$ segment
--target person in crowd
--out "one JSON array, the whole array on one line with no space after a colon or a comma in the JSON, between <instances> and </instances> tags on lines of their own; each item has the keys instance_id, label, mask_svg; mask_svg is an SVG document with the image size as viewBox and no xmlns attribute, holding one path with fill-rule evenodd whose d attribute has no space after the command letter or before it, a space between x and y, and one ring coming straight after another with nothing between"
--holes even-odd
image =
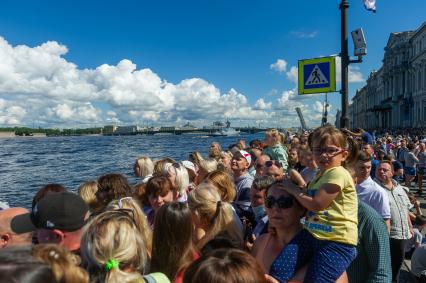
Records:
<instances>
[{"instance_id":1,"label":"person in crowd","mask_svg":"<svg viewBox=\"0 0 426 283\"><path fill-rule=\"evenodd\" d=\"M356 189L359 201L361 200L372 207L376 212L380 214L384 220L387 226L390 232L390 217L391 219L389 199L387 192L377 183L371 178L371 172L372 168L371 159L369 155L365 152L361 152L358 156L357 161L355 165L355 172L357 180Z\"/></svg>"},{"instance_id":2,"label":"person in crowd","mask_svg":"<svg viewBox=\"0 0 426 283\"><path fill-rule=\"evenodd\" d=\"M283 249L303 228L300 220L304 215L306 211L295 199L283 189L286 184L280 183L273 183L270 187L266 189L265 198L265 202L266 212L269 220L268 224L274 228L273 233L269 232L259 236L256 240L252 252L253 255L265 273L269 273L271 265ZM298 249L295 244L293 248L289 247L289 249Z\"/></svg>"},{"instance_id":3,"label":"person in crowd","mask_svg":"<svg viewBox=\"0 0 426 283\"><path fill-rule=\"evenodd\" d=\"M259 149L257 150L263 151L263 144L261 140L257 139L253 140L252 139L249 143L250 148L255 149Z\"/></svg>"},{"instance_id":4,"label":"person in crowd","mask_svg":"<svg viewBox=\"0 0 426 283\"><path fill-rule=\"evenodd\" d=\"M147 255L149 257L151 257L152 245L152 231L147 219L140 206L134 198L130 197L126 197L121 199L111 201L108 205L105 210L107 211L114 210L127 210L131 211L133 218L145 244Z\"/></svg>"},{"instance_id":5,"label":"person in crowd","mask_svg":"<svg viewBox=\"0 0 426 283\"><path fill-rule=\"evenodd\" d=\"M419 248L415 249L411 258L411 272L415 275L417 280L418 280L418 283L426 283L426 245L421 245Z\"/></svg>"},{"instance_id":6,"label":"person in crowd","mask_svg":"<svg viewBox=\"0 0 426 283\"><path fill-rule=\"evenodd\" d=\"M405 168L405 158L409 151L407 147L407 141L406 139L402 139L400 142L400 145L397 151L397 160L401 162L404 168Z\"/></svg>"},{"instance_id":7,"label":"person in crowd","mask_svg":"<svg viewBox=\"0 0 426 283\"><path fill-rule=\"evenodd\" d=\"M147 156L139 156L135 161L133 169L134 171L135 176L141 179L142 183L146 183L152 176L154 169L154 164L152 160Z\"/></svg>"},{"instance_id":8,"label":"person in crowd","mask_svg":"<svg viewBox=\"0 0 426 283\"><path fill-rule=\"evenodd\" d=\"M417 170L418 178L418 194L422 194L423 190L422 185L423 187L423 181L426 171L426 144L423 142L419 143L419 144L417 157L419 161L418 166L418 172Z\"/></svg>"},{"instance_id":9,"label":"person in crowd","mask_svg":"<svg viewBox=\"0 0 426 283\"><path fill-rule=\"evenodd\" d=\"M199 167L200 167L200 162L204 159L200 152L196 151L191 153L190 153L188 157L188 160L192 162Z\"/></svg>"},{"instance_id":10,"label":"person in crowd","mask_svg":"<svg viewBox=\"0 0 426 283\"><path fill-rule=\"evenodd\" d=\"M198 166L191 162L192 161L185 160L183 162L182 160L182 165L186 168L188 175L189 179L188 192L189 192L196 188L196 179L198 175Z\"/></svg>"},{"instance_id":11,"label":"person in crowd","mask_svg":"<svg viewBox=\"0 0 426 283\"><path fill-rule=\"evenodd\" d=\"M261 283L266 283L268 282L260 267L256 262L252 256L245 252L237 249L219 249L201 257L190 265L186 271L183 280L184 283Z\"/></svg>"},{"instance_id":12,"label":"person in crowd","mask_svg":"<svg viewBox=\"0 0 426 283\"><path fill-rule=\"evenodd\" d=\"M177 161L169 157L167 157L156 161L154 164L153 176L163 176L167 171L167 169L165 167L169 164L177 163L175 162Z\"/></svg>"},{"instance_id":13,"label":"person in crowd","mask_svg":"<svg viewBox=\"0 0 426 283\"><path fill-rule=\"evenodd\" d=\"M392 274L390 255L389 236L388 228L383 221L382 215L380 215L370 206L365 203L361 200L358 201L358 235L357 256L348 268L347 271L350 283L366 283L387 282L391 282L392 278L391 274Z\"/></svg>"},{"instance_id":14,"label":"person in crowd","mask_svg":"<svg viewBox=\"0 0 426 283\"><path fill-rule=\"evenodd\" d=\"M222 151L221 154L221 159L219 163L222 167L221 169L225 171L232 172L231 167L231 162L233 155L230 151Z\"/></svg>"},{"instance_id":15,"label":"person in crowd","mask_svg":"<svg viewBox=\"0 0 426 283\"><path fill-rule=\"evenodd\" d=\"M412 223L414 222L418 214L419 215L423 215L420 202L415 196L413 193L407 193L407 195L411 205L411 207L409 211L409 216Z\"/></svg>"},{"instance_id":16,"label":"person in crowd","mask_svg":"<svg viewBox=\"0 0 426 283\"><path fill-rule=\"evenodd\" d=\"M390 161L393 167L394 171L393 179L399 183L402 183L404 180L404 171L402 163L399 161L394 159L394 156L390 154L389 154L385 156L384 160L386 160Z\"/></svg>"},{"instance_id":17,"label":"person in crowd","mask_svg":"<svg viewBox=\"0 0 426 283\"><path fill-rule=\"evenodd\" d=\"M174 163L172 164L170 163L165 165L165 170L164 175L168 177L172 184L175 188L178 193L178 195L177 200L183 202L187 201L187 194L189 183L189 177L187 169L180 163Z\"/></svg>"},{"instance_id":18,"label":"person in crowd","mask_svg":"<svg viewBox=\"0 0 426 283\"><path fill-rule=\"evenodd\" d=\"M407 145L408 152L405 155L405 165L404 169L405 175L405 185L409 188L416 175L416 167L419 162L419 160L416 156L414 152L415 150L415 144L411 143Z\"/></svg>"},{"instance_id":19,"label":"person in crowd","mask_svg":"<svg viewBox=\"0 0 426 283\"><path fill-rule=\"evenodd\" d=\"M84 231L81 241L81 249L82 265L90 274L90 281L94 283L131 282L143 281L142 276L145 270L147 262L147 254L146 245L129 210L112 210L106 211L98 215L90 221Z\"/></svg>"},{"instance_id":20,"label":"person in crowd","mask_svg":"<svg viewBox=\"0 0 426 283\"><path fill-rule=\"evenodd\" d=\"M33 198L31 207L34 208L34 207L38 201L48 194L66 192L67 190L65 187L59 184L52 183L44 186L37 192Z\"/></svg>"},{"instance_id":21,"label":"person in crowd","mask_svg":"<svg viewBox=\"0 0 426 283\"><path fill-rule=\"evenodd\" d=\"M201 183L205 178L208 174L218 169L218 162L214 159L208 158L210 159L204 159L200 161L198 174L196 179L196 183L197 185Z\"/></svg>"},{"instance_id":22,"label":"person in crowd","mask_svg":"<svg viewBox=\"0 0 426 283\"><path fill-rule=\"evenodd\" d=\"M298 147L293 147L289 150L288 157L288 162L289 168L293 169L299 172L303 170L304 168L305 167L301 165L300 160L298 153L299 152Z\"/></svg>"},{"instance_id":23,"label":"person in crowd","mask_svg":"<svg viewBox=\"0 0 426 283\"><path fill-rule=\"evenodd\" d=\"M0 210L0 248L13 247L11 246L31 245L32 241L32 233L26 233L18 234L11 230L11 222L14 217L18 215L27 214L30 212L26 209L21 207L16 207L14 208L9 208L4 210Z\"/></svg>"},{"instance_id":24,"label":"person in crowd","mask_svg":"<svg viewBox=\"0 0 426 283\"><path fill-rule=\"evenodd\" d=\"M265 142L268 146L263 152L263 154L267 155L272 159L270 160L275 160L280 161L283 165L284 169L286 170L288 166L288 154L286 150L282 144L283 140L281 135L278 130L274 129L267 131L265 135Z\"/></svg>"},{"instance_id":25,"label":"person in crowd","mask_svg":"<svg viewBox=\"0 0 426 283\"><path fill-rule=\"evenodd\" d=\"M411 205L407 195L406 190L393 179L393 169L390 161L385 160L380 162L377 168L377 179L380 185L384 188L388 195L390 202L391 221L390 238L391 259L392 265L392 282L398 282L399 274L404 258L406 241L412 237L412 227L409 215L409 209Z\"/></svg>"},{"instance_id":26,"label":"person in crowd","mask_svg":"<svg viewBox=\"0 0 426 283\"><path fill-rule=\"evenodd\" d=\"M126 177L121 174L112 173L108 174L102 176L98 178L97 182L98 186L98 189L96 193L96 197L99 203L100 207L100 212L107 206L110 201L118 199L125 197L128 197L132 195L132 190L128 182Z\"/></svg>"},{"instance_id":27,"label":"person in crowd","mask_svg":"<svg viewBox=\"0 0 426 283\"><path fill-rule=\"evenodd\" d=\"M377 165L378 165L379 161L374 158L374 149L372 145L370 144L363 144L362 147L362 151L369 156L369 157L371 161L371 169L370 173L372 178L374 179L375 177Z\"/></svg>"},{"instance_id":28,"label":"person in crowd","mask_svg":"<svg viewBox=\"0 0 426 283\"><path fill-rule=\"evenodd\" d=\"M261 176L255 178L252 185L251 190L251 207L255 217L254 220L252 234L253 232L253 241L262 234L267 233L268 223L268 215L266 214L265 203L265 193L268 188L275 182L274 178L270 176Z\"/></svg>"},{"instance_id":29,"label":"person in crowd","mask_svg":"<svg viewBox=\"0 0 426 283\"><path fill-rule=\"evenodd\" d=\"M53 244L41 244L33 246L19 246L6 248L0 251L0 282L21 282L44 283L89 283L89 277L86 271L78 266L80 262L79 257L71 253L64 247Z\"/></svg>"},{"instance_id":30,"label":"person in crowd","mask_svg":"<svg viewBox=\"0 0 426 283\"><path fill-rule=\"evenodd\" d=\"M81 197L73 193L67 192L49 194L42 198L34 207L31 213L22 214L14 217L11 222L12 231L18 234L26 233L36 231L38 243L53 243L64 246L74 253L78 254L80 250L80 241L83 228L88 217L88 207Z\"/></svg>"},{"instance_id":31,"label":"person in crowd","mask_svg":"<svg viewBox=\"0 0 426 283\"><path fill-rule=\"evenodd\" d=\"M280 161L270 160L265 162L265 175L273 177L276 182L281 182L285 179L284 172L283 166Z\"/></svg>"},{"instance_id":32,"label":"person in crowd","mask_svg":"<svg viewBox=\"0 0 426 283\"><path fill-rule=\"evenodd\" d=\"M236 190L234 180L232 176L226 172L221 170L217 170L212 172L207 175L204 181L214 186L218 191L221 197L221 201L231 203L234 201L236 194Z\"/></svg>"},{"instance_id":33,"label":"person in crowd","mask_svg":"<svg viewBox=\"0 0 426 283\"><path fill-rule=\"evenodd\" d=\"M411 258L412 255L415 249L420 247L422 243L423 239L423 235L422 232L426 225L426 217L422 215L417 215L413 223L413 237L407 241L406 248L405 247L406 254L406 258Z\"/></svg>"},{"instance_id":34,"label":"person in crowd","mask_svg":"<svg viewBox=\"0 0 426 283\"><path fill-rule=\"evenodd\" d=\"M220 143L216 141L215 141L211 143L209 152L208 154L208 158L212 158L219 162L221 157L221 153L222 149Z\"/></svg>"},{"instance_id":35,"label":"person in crowd","mask_svg":"<svg viewBox=\"0 0 426 283\"><path fill-rule=\"evenodd\" d=\"M271 160L269 156L267 155L262 154L256 161L255 167L256 171L255 177L264 176L265 174L265 162Z\"/></svg>"},{"instance_id":36,"label":"person in crowd","mask_svg":"<svg viewBox=\"0 0 426 283\"><path fill-rule=\"evenodd\" d=\"M241 150L234 154L233 158L231 162L231 168L233 172L236 188L236 201L245 201L249 200L249 191L253 182L253 178L248 172L249 165L251 164L251 156L247 151Z\"/></svg>"},{"instance_id":37,"label":"person in crowd","mask_svg":"<svg viewBox=\"0 0 426 283\"><path fill-rule=\"evenodd\" d=\"M304 162L305 162L305 167L300 173L306 184L307 184L312 181L318 172L319 170L312 153L310 149L308 148L302 151L304 152L302 153Z\"/></svg>"},{"instance_id":38,"label":"person in crowd","mask_svg":"<svg viewBox=\"0 0 426 283\"><path fill-rule=\"evenodd\" d=\"M155 176L149 180L146 186L146 194L151 207L152 208L147 215L148 221L151 227L155 226L154 225L155 215L159 208L165 204L172 202L177 200L178 194L175 188L167 177L162 176L158 177Z\"/></svg>"},{"instance_id":39,"label":"person in crowd","mask_svg":"<svg viewBox=\"0 0 426 283\"><path fill-rule=\"evenodd\" d=\"M153 250L150 271L163 273L171 280L176 283L181 283L185 268L199 257L193 245L193 228L192 215L190 210L186 204L177 202L173 202L165 205L160 208L156 216L154 228L153 243Z\"/></svg>"},{"instance_id":40,"label":"person in crowd","mask_svg":"<svg viewBox=\"0 0 426 283\"><path fill-rule=\"evenodd\" d=\"M98 185L96 181L89 181L85 182L79 186L78 191L79 196L83 199L89 208L90 213L93 214L99 213L102 208L102 207L99 203L96 197L96 193L98 189Z\"/></svg>"},{"instance_id":41,"label":"person in crowd","mask_svg":"<svg viewBox=\"0 0 426 283\"><path fill-rule=\"evenodd\" d=\"M282 281L286 281L293 277L296 270L308 263L304 282L333 282L341 276L356 256L356 247L358 239L357 224L357 196L351 174L342 166L345 162L351 164L357 154L355 146L351 146L352 150L349 152L350 140L339 130L332 126L325 126L316 129L312 134L311 145L315 160L321 170L314 180L310 182L306 193L298 186L290 182L283 188L304 207L309 211L305 221L306 230L297 234L288 246L296 245L304 252L296 253L290 252L290 248L284 248L271 266L270 275Z\"/></svg>"},{"instance_id":42,"label":"person in crowd","mask_svg":"<svg viewBox=\"0 0 426 283\"><path fill-rule=\"evenodd\" d=\"M243 243L243 237L241 229L235 220L233 209L229 203L221 201L220 195L212 185L203 183L198 188L190 193L188 199L188 206L193 214L194 224L196 228L196 232L194 236L197 248L202 249L205 244L219 235L225 236L233 241L238 246L242 247Z\"/></svg>"}]
</instances>

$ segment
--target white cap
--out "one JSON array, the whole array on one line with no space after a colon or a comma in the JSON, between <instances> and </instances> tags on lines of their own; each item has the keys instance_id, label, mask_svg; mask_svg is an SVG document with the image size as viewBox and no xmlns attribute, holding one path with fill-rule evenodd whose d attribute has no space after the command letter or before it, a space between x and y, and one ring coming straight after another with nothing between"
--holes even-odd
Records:
<instances>
[{"instance_id":1,"label":"white cap","mask_svg":"<svg viewBox=\"0 0 426 283\"><path fill-rule=\"evenodd\" d=\"M185 160L181 162L183 166L187 169L188 169L192 170L196 175L198 171L198 166L196 166L193 162L186 160Z\"/></svg>"},{"instance_id":2,"label":"white cap","mask_svg":"<svg viewBox=\"0 0 426 283\"><path fill-rule=\"evenodd\" d=\"M252 160L251 155L251 154L244 150L239 150L238 152L246 159L250 166Z\"/></svg>"}]
</instances>

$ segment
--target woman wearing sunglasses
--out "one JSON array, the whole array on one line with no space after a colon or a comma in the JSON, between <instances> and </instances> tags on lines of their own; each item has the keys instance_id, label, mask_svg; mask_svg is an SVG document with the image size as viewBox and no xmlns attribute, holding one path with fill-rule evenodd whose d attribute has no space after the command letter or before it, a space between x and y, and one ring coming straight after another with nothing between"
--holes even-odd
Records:
<instances>
[{"instance_id":1,"label":"woman wearing sunglasses","mask_svg":"<svg viewBox=\"0 0 426 283\"><path fill-rule=\"evenodd\" d=\"M283 189L289 184L288 181L283 183L277 182L271 185L267 190L265 196L265 204L266 210L269 220L269 232L260 236L255 242L253 247L252 254L265 273L269 273L270 267L285 246L291 251L296 252L297 246L288 246L289 242L300 232L303 230L303 226L299 220L306 214L306 209L298 203L296 199ZM303 282L306 271L306 266L299 269L291 280L286 282ZM341 283L348 282L346 272L335 283ZM269 282L278 282L274 278L268 277ZM291 266L284 266L281 268L287 268Z\"/></svg>"},{"instance_id":2,"label":"woman wearing sunglasses","mask_svg":"<svg viewBox=\"0 0 426 283\"><path fill-rule=\"evenodd\" d=\"M305 209L288 193L284 189L285 184L276 182L268 188L265 194L265 204L266 210L269 220L268 226L273 228L270 232L262 235L255 241L252 253L266 274L268 273L271 265L280 252L293 237L303 228L299 220L305 215Z\"/></svg>"}]
</instances>

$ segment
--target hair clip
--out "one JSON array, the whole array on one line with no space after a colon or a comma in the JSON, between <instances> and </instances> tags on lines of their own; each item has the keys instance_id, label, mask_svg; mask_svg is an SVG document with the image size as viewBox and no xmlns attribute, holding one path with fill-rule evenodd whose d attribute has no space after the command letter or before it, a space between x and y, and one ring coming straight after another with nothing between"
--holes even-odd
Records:
<instances>
[{"instance_id":1,"label":"hair clip","mask_svg":"<svg viewBox=\"0 0 426 283\"><path fill-rule=\"evenodd\" d=\"M55 259L55 260L59 259L59 254L55 251L54 250L50 250L49 252L49 256Z\"/></svg>"},{"instance_id":2,"label":"hair clip","mask_svg":"<svg viewBox=\"0 0 426 283\"><path fill-rule=\"evenodd\" d=\"M119 264L118 260L114 259L110 259L105 263L105 267L106 271L109 271L113 269L119 268Z\"/></svg>"}]
</instances>

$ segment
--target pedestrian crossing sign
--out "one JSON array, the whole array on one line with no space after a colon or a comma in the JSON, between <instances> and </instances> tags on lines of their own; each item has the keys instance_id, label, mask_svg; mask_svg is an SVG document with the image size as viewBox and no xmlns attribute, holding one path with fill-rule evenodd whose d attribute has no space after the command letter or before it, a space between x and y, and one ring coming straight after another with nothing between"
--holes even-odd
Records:
<instances>
[{"instance_id":1,"label":"pedestrian crossing sign","mask_svg":"<svg viewBox=\"0 0 426 283\"><path fill-rule=\"evenodd\" d=\"M315 58L313 59L299 60L298 65L298 89L300 95L317 93L334 92L336 91L335 63L335 57L331 56L329 57Z\"/></svg>"}]
</instances>

